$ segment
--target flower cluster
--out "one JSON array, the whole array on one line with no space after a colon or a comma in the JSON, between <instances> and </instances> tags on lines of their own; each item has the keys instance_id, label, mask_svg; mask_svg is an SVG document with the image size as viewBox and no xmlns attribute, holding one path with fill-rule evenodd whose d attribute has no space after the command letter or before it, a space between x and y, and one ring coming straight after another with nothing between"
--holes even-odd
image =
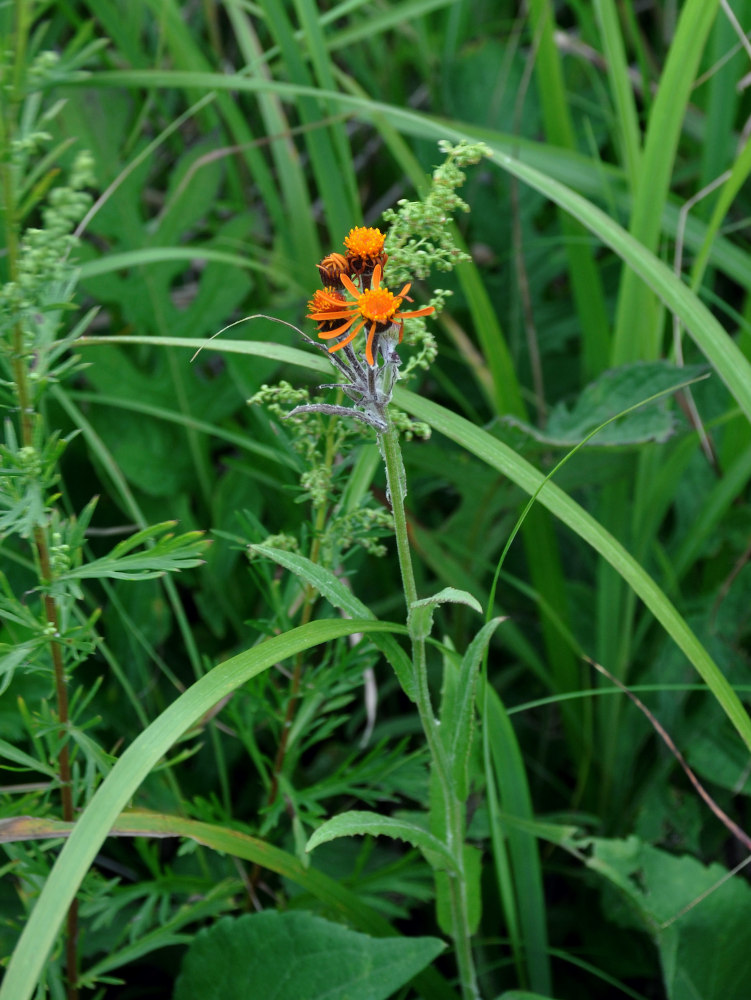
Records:
<instances>
[{"instance_id":1,"label":"flower cluster","mask_svg":"<svg viewBox=\"0 0 751 1000\"><path fill-rule=\"evenodd\" d=\"M395 347L402 341L404 319L430 315L436 310L433 305L413 310L403 310L402 303L413 301L407 296L412 283L406 283L397 294L381 283L388 258L384 251L385 238L378 228L354 227L343 242L347 253L331 253L318 264L323 287L316 290L308 305L308 318L316 322L319 340L333 342L327 347L317 345L327 352L333 364L345 378L344 382L320 387L341 389L355 404L354 409L320 402L296 407L289 416L305 412L314 412L353 417L381 432L387 427L386 413L401 362ZM356 352L352 344L361 330L366 336L364 353Z\"/></svg>"},{"instance_id":2,"label":"flower cluster","mask_svg":"<svg viewBox=\"0 0 751 1000\"><path fill-rule=\"evenodd\" d=\"M348 346L364 327L367 333L365 356L367 365L374 368L380 347L386 362L393 358L393 340L402 341L404 319L433 314L434 306L408 311L401 310L402 303L413 301L407 296L412 283L406 283L398 294L381 284L388 257L384 252L384 236L377 228L357 227L352 229L344 241L347 254L331 253L318 265L324 287L316 291L308 306L308 317L317 323L319 339L337 341L327 348L331 354Z\"/></svg>"}]
</instances>

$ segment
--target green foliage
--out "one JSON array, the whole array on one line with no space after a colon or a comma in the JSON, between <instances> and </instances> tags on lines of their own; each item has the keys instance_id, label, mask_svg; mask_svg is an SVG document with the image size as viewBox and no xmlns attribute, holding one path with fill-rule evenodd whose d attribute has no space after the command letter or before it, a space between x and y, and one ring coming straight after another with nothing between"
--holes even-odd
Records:
<instances>
[{"instance_id":1,"label":"green foliage","mask_svg":"<svg viewBox=\"0 0 751 1000\"><path fill-rule=\"evenodd\" d=\"M606 372L584 388L570 408L562 401L551 410L543 432L515 418L508 418L510 423L543 444L568 449L582 443L595 446L635 445L652 441L663 443L678 431L678 417L663 394L656 405L633 408L659 394L671 393L684 386L687 380L700 377L704 370L699 366L679 367L663 362L635 362Z\"/></svg>"},{"instance_id":2,"label":"green foliage","mask_svg":"<svg viewBox=\"0 0 751 1000\"><path fill-rule=\"evenodd\" d=\"M675 856L632 837L619 841L593 840L588 866L613 884L630 906L621 910L607 893L604 899L604 909L611 911L616 922L628 924L637 919L653 936L659 950L667 995L672 1000L691 995L704 1000L718 1000L722 997L741 998L745 993L751 972L749 929L743 915L749 905L751 891L745 881L734 878L719 864L706 866L690 856ZM722 926L723 934L716 940L708 929Z\"/></svg>"},{"instance_id":3,"label":"green foliage","mask_svg":"<svg viewBox=\"0 0 751 1000\"><path fill-rule=\"evenodd\" d=\"M386 836L409 843L420 850L431 865L436 868L444 868L451 865L452 861L451 855L439 840L422 827L415 823L364 811L352 811L340 814L319 827L307 843L306 850L311 851L321 844L341 837L367 834Z\"/></svg>"},{"instance_id":4,"label":"green foliage","mask_svg":"<svg viewBox=\"0 0 751 1000\"><path fill-rule=\"evenodd\" d=\"M1 1000L43 997L112 1000L205 991L187 985L195 960L222 995L244 983L216 953L223 934L268 994L282 979L268 958L300 923L327 953L289 981L296 996L320 995L356 937L380 994L448 1000L483 998L747 997L745 873L729 869L748 824L751 337L746 51L725 3L685 0L676 5L500 3L472 0L391 0L384 4L111 2L13 0L0 8L0 730L1 952L9 957ZM321 256L361 225L384 231L388 288L411 284L403 310L433 305L437 315L411 319L366 421L367 380L335 379L306 312ZM705 787L715 811L698 795L653 725L593 663L639 694ZM730 4L742 32L749 24L749 0Z\"/></svg>"},{"instance_id":5,"label":"green foliage","mask_svg":"<svg viewBox=\"0 0 751 1000\"><path fill-rule=\"evenodd\" d=\"M433 615L435 607L447 603L457 603L467 605L482 614L482 609L478 602L470 593L452 587L448 587L430 597L414 601L409 608L409 621L412 632L424 639L430 635L433 625Z\"/></svg>"},{"instance_id":6,"label":"green foliage","mask_svg":"<svg viewBox=\"0 0 751 1000\"><path fill-rule=\"evenodd\" d=\"M200 995L209 1000L223 998L233 1000L247 997L249 989L285 1000L316 1000L323 997L344 1000L355 992L366 1000L385 1000L412 978L441 952L444 944L436 938L388 939L379 941L306 913L280 913L269 911L235 919L225 918L197 935L188 953L176 986L175 1000L185 1000ZM336 956L335 961L322 961L323 955Z\"/></svg>"}]
</instances>

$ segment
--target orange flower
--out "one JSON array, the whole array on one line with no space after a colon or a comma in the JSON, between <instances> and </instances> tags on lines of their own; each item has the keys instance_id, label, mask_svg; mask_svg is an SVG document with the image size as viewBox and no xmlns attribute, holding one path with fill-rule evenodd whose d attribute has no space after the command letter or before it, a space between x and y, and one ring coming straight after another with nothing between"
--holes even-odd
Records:
<instances>
[{"instance_id":1,"label":"orange flower","mask_svg":"<svg viewBox=\"0 0 751 1000\"><path fill-rule=\"evenodd\" d=\"M317 266L320 272L323 284L334 288L341 287L341 274L349 274L349 263L347 259L344 255L337 253L332 253L325 257Z\"/></svg>"},{"instance_id":2,"label":"orange flower","mask_svg":"<svg viewBox=\"0 0 751 1000\"><path fill-rule=\"evenodd\" d=\"M389 257L383 252L385 237L378 228L364 227L354 227L343 242L347 250L348 274L363 275L365 279L369 278L374 268L379 263L383 269Z\"/></svg>"},{"instance_id":3,"label":"orange flower","mask_svg":"<svg viewBox=\"0 0 751 1000\"><path fill-rule=\"evenodd\" d=\"M383 251L385 238L378 228L360 227L354 227L343 242L350 255L375 259L379 257Z\"/></svg>"},{"instance_id":4,"label":"orange flower","mask_svg":"<svg viewBox=\"0 0 751 1000\"><path fill-rule=\"evenodd\" d=\"M317 289L314 293L313 297L308 303L309 317L314 314L318 322L319 336L325 339L332 335L330 331L340 325L338 321L341 310L347 306L347 300L340 290L332 286L327 286L322 289Z\"/></svg>"},{"instance_id":5,"label":"orange flower","mask_svg":"<svg viewBox=\"0 0 751 1000\"><path fill-rule=\"evenodd\" d=\"M411 301L407 295L412 283L407 283L397 295L380 285L382 266L379 262L374 268L371 287L360 291L346 274L341 275L342 284L353 298L349 301L335 289L331 288L317 291L309 304L308 318L315 320L319 327L319 339L331 339L342 335L342 339L328 348L330 353L339 350L351 342L365 325L370 323L366 345L366 360L372 368L375 363L373 351L375 335L398 323L400 343L402 338L404 319L432 314L435 308L431 306L405 312L400 309L403 300ZM341 323L333 322L341 319Z\"/></svg>"}]
</instances>

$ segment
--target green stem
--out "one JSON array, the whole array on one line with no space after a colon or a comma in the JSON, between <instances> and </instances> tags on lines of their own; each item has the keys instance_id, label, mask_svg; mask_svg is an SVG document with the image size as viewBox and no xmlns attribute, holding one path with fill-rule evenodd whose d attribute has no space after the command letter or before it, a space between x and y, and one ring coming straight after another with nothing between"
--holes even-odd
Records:
<instances>
[{"instance_id":1,"label":"green stem","mask_svg":"<svg viewBox=\"0 0 751 1000\"><path fill-rule=\"evenodd\" d=\"M454 860L453 870L448 873L450 898L451 934L454 943L463 1000L478 1000L479 994L472 950L464 859L465 826L464 804L455 794L446 750L438 734L438 724L433 711L428 681L425 641L421 633L412 628L412 606L418 598L410 550L404 499L406 492L406 479L397 430L390 419L388 427L381 437L382 454L385 462L388 493L392 509L398 556L407 610L407 620L412 646L413 667L415 672L417 708L432 761L432 766L439 783L443 799L445 820L444 841Z\"/></svg>"},{"instance_id":2,"label":"green stem","mask_svg":"<svg viewBox=\"0 0 751 1000\"><path fill-rule=\"evenodd\" d=\"M282 731L274 763L267 805L271 807L278 795L279 780L284 764L289 736L296 712L302 675L304 658L301 652L296 658ZM325 500L314 504L314 515L313 536L309 558L312 563L317 564L320 559L321 540L325 529L329 506ZM334 421L328 419L325 451L323 464L330 475L334 464L336 451L335 428ZM304 588L303 602L300 618L300 624L305 626L311 619L313 610L317 597L317 590L308 583ZM253 885L261 868L255 865Z\"/></svg>"},{"instance_id":3,"label":"green stem","mask_svg":"<svg viewBox=\"0 0 751 1000\"><path fill-rule=\"evenodd\" d=\"M0 112L0 186L4 201L7 257L7 279L12 282L18 279L20 241L15 179L11 150L15 117L19 106L28 35L31 25L31 5L25 0L16 0L13 45L15 56L11 98ZM70 822L75 819L72 775L68 742L69 706L57 603L47 589L52 581L52 568L46 534L41 525L37 525L32 532L38 578L43 585L44 594L42 600L45 619L50 631L50 654L52 662L61 740L58 762L63 820ZM29 354L24 341L24 331L20 320L13 324L10 339L15 394L18 407L21 442L25 448L34 448L35 408L28 377ZM66 914L65 959L68 1000L78 1000L78 957L77 952L78 930L78 901L74 899Z\"/></svg>"}]
</instances>

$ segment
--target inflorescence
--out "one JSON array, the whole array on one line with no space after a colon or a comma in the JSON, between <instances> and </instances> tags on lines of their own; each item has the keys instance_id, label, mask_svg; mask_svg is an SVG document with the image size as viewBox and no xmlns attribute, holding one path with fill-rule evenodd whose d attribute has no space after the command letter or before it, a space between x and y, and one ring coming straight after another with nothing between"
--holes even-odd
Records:
<instances>
[{"instance_id":1,"label":"inflorescence","mask_svg":"<svg viewBox=\"0 0 751 1000\"><path fill-rule=\"evenodd\" d=\"M436 310L433 305L405 311L401 304L413 301L407 296L412 283L406 283L398 293L391 292L382 282L388 258L384 251L385 238L378 228L354 227L343 242L347 254L331 253L318 265L323 287L316 290L308 305L308 318L317 323L319 340L334 341L327 347L316 345L327 351L332 362L345 378L345 382L321 386L341 389L355 404L355 408L316 403L297 407L292 413L315 412L355 417L382 433L387 427L385 411L391 398L401 362L396 348L402 340L405 319L430 315ZM352 345L362 329L366 335L364 352L358 352Z\"/></svg>"}]
</instances>

